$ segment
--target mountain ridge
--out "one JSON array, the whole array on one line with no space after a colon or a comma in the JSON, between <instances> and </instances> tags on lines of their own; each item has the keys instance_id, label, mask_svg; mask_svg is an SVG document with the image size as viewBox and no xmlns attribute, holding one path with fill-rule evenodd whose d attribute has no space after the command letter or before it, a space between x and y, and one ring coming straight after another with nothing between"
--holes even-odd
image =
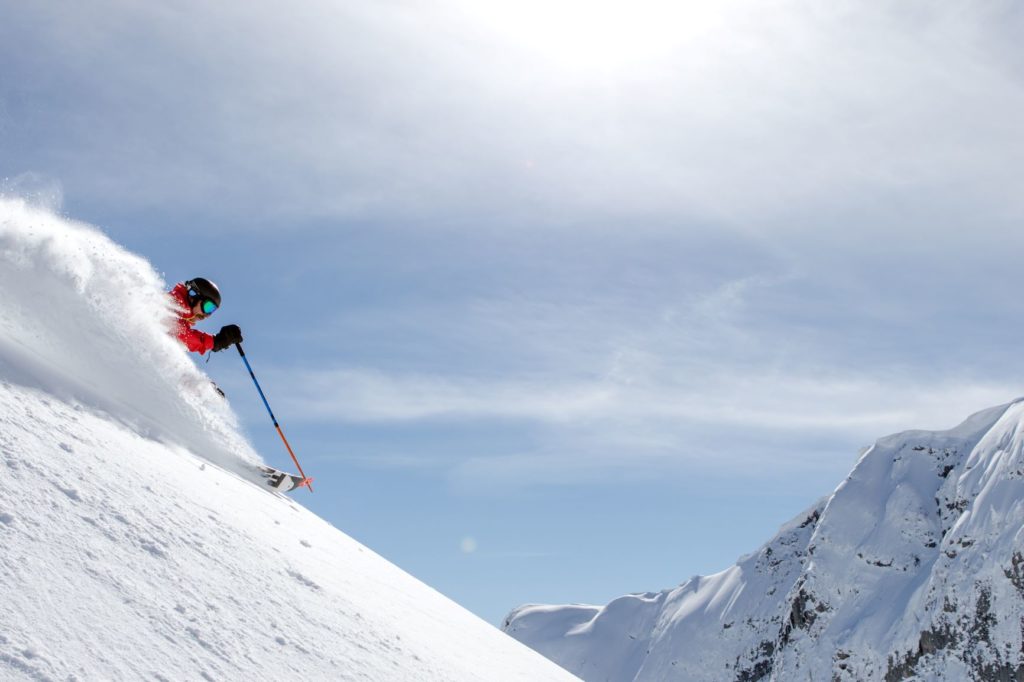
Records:
<instances>
[{"instance_id":1,"label":"mountain ridge","mask_svg":"<svg viewBox=\"0 0 1024 682\"><path fill-rule=\"evenodd\" d=\"M786 524L769 542L721 573L692 579L673 589L621 598L604 607L523 606L513 611L503 624L505 631L587 680L787 680L791 679L870 680L941 679L1016 680L1024 676L1024 557L1020 551L1024 530L1024 403L1019 400L976 413L955 428L943 431L906 431L880 439L863 454L849 476L831 493Z\"/></svg>"}]
</instances>

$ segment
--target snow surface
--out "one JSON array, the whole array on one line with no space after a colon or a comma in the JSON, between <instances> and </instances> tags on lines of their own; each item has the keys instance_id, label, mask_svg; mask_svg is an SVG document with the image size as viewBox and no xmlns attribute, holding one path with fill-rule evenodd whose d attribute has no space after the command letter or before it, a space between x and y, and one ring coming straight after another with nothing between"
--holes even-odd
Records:
<instances>
[{"instance_id":1,"label":"snow surface","mask_svg":"<svg viewBox=\"0 0 1024 682\"><path fill-rule=\"evenodd\" d=\"M623 597L605 606L524 606L511 612L504 625L507 632L586 680L667 680L752 682L756 680L1024 680L1024 401L981 411L952 431L909 431L882 439L864 454L848 478L835 491L782 528L771 541L721 574L694 578L671 590Z\"/></svg>"},{"instance_id":2,"label":"snow surface","mask_svg":"<svg viewBox=\"0 0 1024 682\"><path fill-rule=\"evenodd\" d=\"M0 199L0 416L0 680L569 680L566 672L389 563L291 500L253 484L253 464L261 460L239 431L230 409L167 331L166 286L146 261L124 250L96 230L11 199Z\"/></svg>"}]
</instances>

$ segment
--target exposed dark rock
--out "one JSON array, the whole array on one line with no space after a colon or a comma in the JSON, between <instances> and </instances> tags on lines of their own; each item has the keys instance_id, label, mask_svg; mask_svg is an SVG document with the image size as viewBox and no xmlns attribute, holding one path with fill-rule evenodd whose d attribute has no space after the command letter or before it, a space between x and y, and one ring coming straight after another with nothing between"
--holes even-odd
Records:
<instances>
[{"instance_id":1,"label":"exposed dark rock","mask_svg":"<svg viewBox=\"0 0 1024 682\"><path fill-rule=\"evenodd\" d=\"M741 668L740 659L736 661L737 672L735 682L757 682L768 677L772 672L774 663L775 643L765 640L760 643L757 649L751 653L752 664L747 667Z\"/></svg>"},{"instance_id":2,"label":"exposed dark rock","mask_svg":"<svg viewBox=\"0 0 1024 682\"><path fill-rule=\"evenodd\" d=\"M820 518L820 511L816 509L808 517L798 528L805 528L811 525L816 525Z\"/></svg>"},{"instance_id":3,"label":"exposed dark rock","mask_svg":"<svg viewBox=\"0 0 1024 682\"><path fill-rule=\"evenodd\" d=\"M970 668L972 680L980 682L1024 682L1024 664L1018 662L1024 651L1024 633L1020 649L1015 652L1002 652L993 648L991 639L992 629L999 623L993 609L991 586L980 583L976 587L976 597L973 617L960 612L957 605L948 598L944 601L942 622L921 633L917 649L902 656L890 654L885 682L898 682L915 677L917 666L924 657L952 649L963 649L959 656Z\"/></svg>"},{"instance_id":4,"label":"exposed dark rock","mask_svg":"<svg viewBox=\"0 0 1024 682\"><path fill-rule=\"evenodd\" d=\"M966 500L961 498L954 501L950 502L945 505L947 510L958 514L962 514L966 510L970 503Z\"/></svg>"},{"instance_id":5,"label":"exposed dark rock","mask_svg":"<svg viewBox=\"0 0 1024 682\"><path fill-rule=\"evenodd\" d=\"M1023 599L1024 597L1024 555L1020 552L1014 552L1011 561L1011 567L1003 572L1017 590Z\"/></svg>"},{"instance_id":6,"label":"exposed dark rock","mask_svg":"<svg viewBox=\"0 0 1024 682\"><path fill-rule=\"evenodd\" d=\"M808 630L815 622L819 614L828 611L828 605L818 601L801 586L792 604L788 618L780 637L780 644L784 647L789 643L794 630Z\"/></svg>"}]
</instances>

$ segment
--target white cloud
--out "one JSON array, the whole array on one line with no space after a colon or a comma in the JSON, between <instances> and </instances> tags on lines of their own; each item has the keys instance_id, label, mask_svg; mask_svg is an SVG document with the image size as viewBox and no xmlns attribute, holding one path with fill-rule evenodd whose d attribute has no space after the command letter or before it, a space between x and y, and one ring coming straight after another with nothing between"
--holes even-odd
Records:
<instances>
[{"instance_id":1,"label":"white cloud","mask_svg":"<svg viewBox=\"0 0 1024 682\"><path fill-rule=\"evenodd\" d=\"M613 423L680 422L758 429L844 431L883 430L923 424L929 428L949 427L975 407L1005 402L1016 397L1012 383L973 382L944 378L934 382L889 374L830 375L808 372L766 370L743 372L726 366L709 368L698 376L682 376L677 368L666 368L659 378L625 379L610 372L605 379L572 381L561 376L548 382L541 378L535 380L459 378L441 376L399 375L355 369L297 375L287 396L292 411L306 419L361 423L456 419L512 419L602 429Z\"/></svg>"},{"instance_id":2,"label":"white cloud","mask_svg":"<svg viewBox=\"0 0 1024 682\"><path fill-rule=\"evenodd\" d=\"M9 164L24 164L59 176L73 195L131 205L168 204L238 217L260 215L281 230L281 219L352 218L414 222L593 223L611 216L677 226L697 216L750 225L798 226L827 205L857 206L888 196L929 195L949 202L950 192L990 214L1021 215L1021 205L1012 177L1024 157L1024 145L1015 131L1024 108L1020 72L1008 36L1022 19L1010 3L833 3L812 6L802 2L646 3L629 11L629 20L601 23L599 56L625 51L629 36L640 55L618 54L621 64L562 64L552 51L595 29L576 1L543 5L570 26L563 41L545 39L537 21L504 22L501 4L442 2L415 5L314 2L283 12L276 3L213 4L192 0L171 8L110 1L57 11L29 3L8 10L1 42L9 74L1 89ZM658 26L664 47L651 53L642 35ZM616 17L616 3L601 3L600 17Z\"/></svg>"},{"instance_id":3,"label":"white cloud","mask_svg":"<svg viewBox=\"0 0 1024 682\"><path fill-rule=\"evenodd\" d=\"M892 329L864 326L857 306L875 306L864 293L822 301L807 299L805 289L815 285L792 274L750 275L697 290L652 293L650 302L641 290L621 300L592 297L587 304L574 305L517 299L477 301L465 318L439 316L435 310L409 312L371 312L375 334L405 339L416 351L425 342L432 350L422 362L402 363L401 345L391 346L382 364L291 371L277 376L286 412L322 424L393 425L430 434L428 451L436 453L444 432L452 444L441 465L455 466L458 480L524 481L571 480L586 477L607 480L631 471L650 474L695 467L720 471L750 471L751 463L786 449L779 470L817 466L822 442L846 464L857 448L892 432L911 428L948 429L975 410L1016 399L1018 390L998 362L988 368L986 352L972 358L954 352L955 340L973 332L954 316L937 320L937 334L910 308L891 321ZM518 441L461 444L460 429L513 424ZM418 328L439 336L426 342L415 337ZM359 334L361 325L348 319L348 334Z\"/></svg>"},{"instance_id":4,"label":"white cloud","mask_svg":"<svg viewBox=\"0 0 1024 682\"><path fill-rule=\"evenodd\" d=\"M911 428L943 429L952 427L977 409L1014 400L1018 388L1010 383L975 382L944 377L933 380L885 374L834 376L765 371L738 374L732 367L714 367L699 376L681 377L673 371L625 383L614 377L576 383L561 377L551 382L390 375L350 370L300 378L301 392L286 394L289 414L337 425L344 423L399 424L448 423L452 441L447 461L459 480L509 485L545 482L618 479L623 476L646 476L697 469L715 472L749 472L751 463L775 458L781 443L789 443L794 450L777 459L777 472L798 471L809 465L821 468L820 451L806 444L822 441L846 463L858 447L890 433ZM475 446L476 455L457 447L459 428L508 420L518 421L517 431L535 434L533 448L508 454L497 433L491 446ZM424 466L414 456L408 460L415 468ZM431 448L439 448L435 429Z\"/></svg>"}]
</instances>

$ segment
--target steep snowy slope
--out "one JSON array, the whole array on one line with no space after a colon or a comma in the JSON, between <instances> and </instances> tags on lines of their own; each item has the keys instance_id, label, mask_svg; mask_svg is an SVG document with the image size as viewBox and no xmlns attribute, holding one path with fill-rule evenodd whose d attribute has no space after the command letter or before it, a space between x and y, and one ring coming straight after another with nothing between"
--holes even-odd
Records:
<instances>
[{"instance_id":1,"label":"steep snowy slope","mask_svg":"<svg viewBox=\"0 0 1024 682\"><path fill-rule=\"evenodd\" d=\"M665 592L625 596L604 607L572 606L524 606L508 616L505 631L587 680L675 680L751 682L755 680L1024 680L1024 401L978 413L953 430L941 432L910 431L882 439L864 455L847 480L835 492L787 525L766 545L720 574L696 578Z\"/></svg>"},{"instance_id":2,"label":"steep snowy slope","mask_svg":"<svg viewBox=\"0 0 1024 682\"><path fill-rule=\"evenodd\" d=\"M97 232L14 201L0 201L0 451L0 680L569 680L572 676L387 562L292 501L258 487L242 477L259 458L235 428L230 411L161 326L162 284L145 261L126 253Z\"/></svg>"}]
</instances>

